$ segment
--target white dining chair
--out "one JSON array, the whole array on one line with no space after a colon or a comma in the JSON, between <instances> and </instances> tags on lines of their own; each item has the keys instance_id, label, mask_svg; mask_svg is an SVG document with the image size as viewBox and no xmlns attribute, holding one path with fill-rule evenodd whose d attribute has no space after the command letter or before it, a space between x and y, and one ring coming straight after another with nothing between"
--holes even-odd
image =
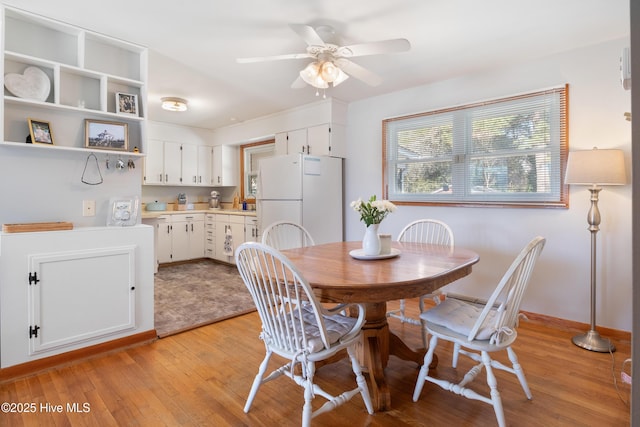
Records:
<instances>
[{"instance_id":1,"label":"white dining chair","mask_svg":"<svg viewBox=\"0 0 640 427\"><path fill-rule=\"evenodd\" d=\"M365 309L363 304L342 304L331 310L320 304L309 284L288 258L274 248L260 243L250 242L239 246L235 254L236 264L244 282L252 296L262 323L261 337L267 350L253 383L243 411L248 412L261 385L284 375L304 388L304 402L302 414L302 427L309 427L312 418L338 407L360 393L369 414L373 414L373 407L368 388L356 355L356 348L365 320ZM356 387L337 396L328 393L314 382L316 368L315 363L329 358L345 348L348 354L356 381ZM274 353L286 359L287 363L266 375L269 361ZM314 412L311 401L318 395L328 400ZM353 317L340 313L349 308ZM285 392L280 389L276 393Z\"/></svg>"},{"instance_id":2,"label":"white dining chair","mask_svg":"<svg viewBox=\"0 0 640 427\"><path fill-rule=\"evenodd\" d=\"M449 246L452 250L454 246L454 237L453 232L447 224L441 221L433 219L421 219L412 222L405 226L398 235L398 242L416 242ZM387 316L397 318L403 323L407 323L417 325L423 327L422 320L409 317L405 315L406 305L405 299L399 301L399 308L394 310L387 311ZM424 300L428 298L435 298L440 292L435 292L431 294L424 295L419 298L419 305L420 313L424 313L425 308ZM423 329L423 343L426 348L427 339Z\"/></svg>"},{"instance_id":3,"label":"white dining chair","mask_svg":"<svg viewBox=\"0 0 640 427\"><path fill-rule=\"evenodd\" d=\"M311 235L302 225L288 221L279 221L271 224L266 227L262 235L262 243L275 248L279 250L283 250L302 247L311 246L315 245L314 241Z\"/></svg>"},{"instance_id":4,"label":"white dining chair","mask_svg":"<svg viewBox=\"0 0 640 427\"><path fill-rule=\"evenodd\" d=\"M545 244L545 238L536 237L524 247L505 273L487 302L483 305L467 302L454 298L448 298L435 307L421 314L428 332L431 336L430 343L417 379L413 395L414 403L418 400L424 385L428 381L456 394L492 405L500 427L506 425L502 403L493 369L503 370L516 375L526 396L530 400L532 396L522 368L512 347L516 339L520 305L536 262ZM464 376L460 382L455 383L429 375L429 367L439 340L451 341L454 345L452 365L456 369L459 353L477 362ZM473 390L467 386L485 367L487 382L491 392L488 397ZM489 354L506 349L511 366L507 366L491 358Z\"/></svg>"}]
</instances>

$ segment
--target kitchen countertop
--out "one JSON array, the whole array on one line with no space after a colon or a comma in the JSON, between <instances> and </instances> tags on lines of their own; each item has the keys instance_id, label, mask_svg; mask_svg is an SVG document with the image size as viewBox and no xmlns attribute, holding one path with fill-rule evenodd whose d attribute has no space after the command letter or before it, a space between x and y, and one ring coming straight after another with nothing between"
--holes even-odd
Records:
<instances>
[{"instance_id":1,"label":"kitchen countertop","mask_svg":"<svg viewBox=\"0 0 640 427\"><path fill-rule=\"evenodd\" d=\"M256 210L247 211L228 209L196 209L194 210L179 210L157 211L152 211L142 210L142 219L151 219L166 215L187 214L204 213L221 214L228 215L251 216L256 217Z\"/></svg>"}]
</instances>

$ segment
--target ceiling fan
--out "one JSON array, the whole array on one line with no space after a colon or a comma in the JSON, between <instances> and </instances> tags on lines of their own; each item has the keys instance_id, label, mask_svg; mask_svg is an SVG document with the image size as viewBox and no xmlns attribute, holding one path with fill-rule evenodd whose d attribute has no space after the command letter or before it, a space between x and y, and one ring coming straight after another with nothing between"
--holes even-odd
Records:
<instances>
[{"instance_id":1,"label":"ceiling fan","mask_svg":"<svg viewBox=\"0 0 640 427\"><path fill-rule=\"evenodd\" d=\"M243 58L238 58L237 63L251 63L267 61L292 59L313 58L313 61L300 71L298 77L290 87L295 88L302 88L308 84L319 89L325 89L330 86L334 87L345 81L350 75L372 86L377 86L382 82L382 78L373 72L351 61L350 58L362 56L402 52L410 49L410 42L405 39L394 39L343 46L331 42L335 34L332 27L322 26L315 29L310 26L301 24L289 24L292 30L296 32L308 45L305 53L298 53L270 56ZM324 39L320 34L325 35Z\"/></svg>"}]
</instances>

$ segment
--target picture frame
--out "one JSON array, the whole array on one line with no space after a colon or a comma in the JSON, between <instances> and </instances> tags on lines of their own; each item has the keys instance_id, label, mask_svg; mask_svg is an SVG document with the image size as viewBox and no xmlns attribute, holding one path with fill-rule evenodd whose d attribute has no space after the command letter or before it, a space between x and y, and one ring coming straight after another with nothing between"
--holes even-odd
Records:
<instances>
[{"instance_id":1,"label":"picture frame","mask_svg":"<svg viewBox=\"0 0 640 427\"><path fill-rule=\"evenodd\" d=\"M133 94L123 93L119 92L115 94L116 98L116 114L125 114L130 115L139 116L138 111L138 99L137 95Z\"/></svg>"},{"instance_id":2,"label":"picture frame","mask_svg":"<svg viewBox=\"0 0 640 427\"><path fill-rule=\"evenodd\" d=\"M121 197L111 197L109 203L109 210L107 216L107 226L129 226L136 225L138 221L139 209L139 198L136 196L125 196Z\"/></svg>"},{"instance_id":3,"label":"picture frame","mask_svg":"<svg viewBox=\"0 0 640 427\"><path fill-rule=\"evenodd\" d=\"M85 148L112 150L119 151L128 151L129 142L128 139L128 124L119 122L85 119Z\"/></svg>"},{"instance_id":4,"label":"picture frame","mask_svg":"<svg viewBox=\"0 0 640 427\"><path fill-rule=\"evenodd\" d=\"M28 123L30 138L31 143L37 144L54 145L54 142L50 124L49 122L45 121L28 118Z\"/></svg>"}]
</instances>

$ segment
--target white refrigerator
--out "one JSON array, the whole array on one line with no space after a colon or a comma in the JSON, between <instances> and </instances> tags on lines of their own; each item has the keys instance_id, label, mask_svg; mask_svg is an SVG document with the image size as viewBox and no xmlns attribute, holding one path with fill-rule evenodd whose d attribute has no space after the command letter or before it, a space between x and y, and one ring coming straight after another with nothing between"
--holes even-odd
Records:
<instances>
[{"instance_id":1,"label":"white refrigerator","mask_svg":"<svg viewBox=\"0 0 640 427\"><path fill-rule=\"evenodd\" d=\"M258 225L260 234L270 224L277 221L291 221L300 224L308 230L316 244L343 241L343 160L339 158L296 154L270 157L260 160L258 171L257 208Z\"/></svg>"}]
</instances>

